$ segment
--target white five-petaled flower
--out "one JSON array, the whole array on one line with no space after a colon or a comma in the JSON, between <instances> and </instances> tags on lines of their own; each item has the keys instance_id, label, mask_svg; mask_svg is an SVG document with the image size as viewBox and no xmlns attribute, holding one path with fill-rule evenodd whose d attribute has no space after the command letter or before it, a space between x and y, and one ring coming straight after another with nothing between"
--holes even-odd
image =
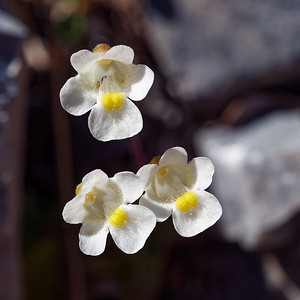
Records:
<instances>
[{"instance_id":1,"label":"white five-petaled flower","mask_svg":"<svg viewBox=\"0 0 300 300\"><path fill-rule=\"evenodd\" d=\"M103 141L122 139L133 136L140 132L143 126L142 116L139 110L131 100L138 101L144 99L153 83L154 77L153 71L145 65L140 64L136 65L132 64L134 56L134 52L130 47L122 45L115 46L111 48L105 44L98 44L92 52L88 50L81 50L75 53L71 57L71 64L78 74L67 81L62 88L60 92L60 98L62 107L68 112L73 115L79 116L91 110L88 121L89 128L93 136L97 139Z\"/></svg>"},{"instance_id":2,"label":"white five-petaled flower","mask_svg":"<svg viewBox=\"0 0 300 300\"><path fill-rule=\"evenodd\" d=\"M139 198L143 192L143 186L141 180L134 174L130 172L120 172L110 179L102 170L94 170L86 175L76 189L76 196L66 204L63 210L63 217L66 222L73 224L83 223L79 235L79 246L82 252L89 255L100 255L104 250L108 233L110 232L113 239L117 246L124 252L130 254L135 253L141 249L144 245L146 240L154 228L156 223L155 215L148 209L142 206L130 204Z\"/></svg>"},{"instance_id":3,"label":"white five-petaled flower","mask_svg":"<svg viewBox=\"0 0 300 300\"><path fill-rule=\"evenodd\" d=\"M175 229L181 236L188 237L193 236L203 231L214 224L220 217L222 213L222 209L218 200L211 194L204 190L211 184L214 171L213 163L207 158L203 157L194 158L189 164L187 161L187 154L184 148L179 147L175 147L168 150L152 164L148 164L139 169L137 175L142 179L145 190L145 194L141 198L139 202L140 205L147 207L153 211L157 217L157 221L161 222L167 219L172 213L173 222Z\"/></svg>"}]
</instances>

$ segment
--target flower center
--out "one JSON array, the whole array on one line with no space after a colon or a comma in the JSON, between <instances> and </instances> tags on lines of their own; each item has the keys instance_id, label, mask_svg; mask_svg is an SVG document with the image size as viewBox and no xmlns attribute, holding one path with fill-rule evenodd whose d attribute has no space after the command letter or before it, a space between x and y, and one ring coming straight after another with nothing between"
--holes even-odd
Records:
<instances>
[{"instance_id":1,"label":"flower center","mask_svg":"<svg viewBox=\"0 0 300 300\"><path fill-rule=\"evenodd\" d=\"M125 211L120 207L118 207L111 215L109 218L109 222L114 226L120 227L124 226L126 222L128 219L128 217Z\"/></svg>"},{"instance_id":2,"label":"flower center","mask_svg":"<svg viewBox=\"0 0 300 300\"><path fill-rule=\"evenodd\" d=\"M160 167L157 172L158 175L162 177L165 176L169 173L169 169L168 166L162 166L164 167Z\"/></svg>"},{"instance_id":3,"label":"flower center","mask_svg":"<svg viewBox=\"0 0 300 300\"><path fill-rule=\"evenodd\" d=\"M105 109L110 112L117 110L122 106L124 102L124 98L122 93L117 92L115 93L110 93L101 95L100 101Z\"/></svg>"},{"instance_id":4,"label":"flower center","mask_svg":"<svg viewBox=\"0 0 300 300\"><path fill-rule=\"evenodd\" d=\"M115 211L116 207L119 207L121 200L118 188L115 184L108 182L103 188L99 188L94 186L90 191L85 194L83 206L87 212L85 218L91 221L105 220L110 218L111 212Z\"/></svg>"},{"instance_id":5,"label":"flower center","mask_svg":"<svg viewBox=\"0 0 300 300\"><path fill-rule=\"evenodd\" d=\"M158 168L155 174L153 182L152 189L157 198L164 202L174 202L180 195L184 194L187 189L189 189L189 185L186 176L185 168L180 166L179 167L171 165L166 165Z\"/></svg>"},{"instance_id":6,"label":"flower center","mask_svg":"<svg viewBox=\"0 0 300 300\"><path fill-rule=\"evenodd\" d=\"M189 211L197 206L197 196L195 192L191 191L189 191L180 197L176 199L175 204L176 208L181 211L184 212L185 212Z\"/></svg>"},{"instance_id":7,"label":"flower center","mask_svg":"<svg viewBox=\"0 0 300 300\"><path fill-rule=\"evenodd\" d=\"M91 205L95 202L96 198L96 194L92 191L88 192L85 196L85 198L84 203L88 205Z\"/></svg>"}]
</instances>

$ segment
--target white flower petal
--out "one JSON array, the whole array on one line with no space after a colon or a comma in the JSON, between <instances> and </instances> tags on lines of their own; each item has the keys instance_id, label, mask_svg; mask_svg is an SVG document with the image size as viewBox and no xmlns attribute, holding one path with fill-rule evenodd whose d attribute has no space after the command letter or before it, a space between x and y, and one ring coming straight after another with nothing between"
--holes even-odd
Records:
<instances>
[{"instance_id":1,"label":"white flower petal","mask_svg":"<svg viewBox=\"0 0 300 300\"><path fill-rule=\"evenodd\" d=\"M83 183L90 181L94 181L92 182L107 180L108 178L107 174L100 169L95 169L84 176L82 180Z\"/></svg>"},{"instance_id":2,"label":"white flower petal","mask_svg":"<svg viewBox=\"0 0 300 300\"><path fill-rule=\"evenodd\" d=\"M120 172L116 174L115 175L111 180L116 183L121 190L123 197L123 203L131 203L138 199L142 194L144 190L143 185L139 177L133 173L131 172Z\"/></svg>"},{"instance_id":3,"label":"white flower petal","mask_svg":"<svg viewBox=\"0 0 300 300\"><path fill-rule=\"evenodd\" d=\"M166 220L171 214L171 205L172 204L159 202L152 198L147 194L144 194L139 201L139 205L144 206L148 208L155 214L157 221L158 222L162 222Z\"/></svg>"},{"instance_id":4,"label":"white flower petal","mask_svg":"<svg viewBox=\"0 0 300 300\"><path fill-rule=\"evenodd\" d=\"M82 223L83 220L86 214L86 212L83 206L83 196L79 194L79 195L76 196L70 201L65 204L62 214L64 221L71 224L77 224Z\"/></svg>"},{"instance_id":5,"label":"white flower petal","mask_svg":"<svg viewBox=\"0 0 300 300\"><path fill-rule=\"evenodd\" d=\"M180 147L174 147L172 148L171 148L166 151L165 152L160 159L159 164L159 166L170 165L174 164L175 165L187 164L187 153L184 148Z\"/></svg>"},{"instance_id":6,"label":"white flower petal","mask_svg":"<svg viewBox=\"0 0 300 300\"><path fill-rule=\"evenodd\" d=\"M75 70L80 74L88 72L92 69L94 68L94 63L102 58L102 56L98 54L92 52L88 50L84 49L77 52L73 54L72 55L70 59L72 65Z\"/></svg>"},{"instance_id":7,"label":"white flower petal","mask_svg":"<svg viewBox=\"0 0 300 300\"><path fill-rule=\"evenodd\" d=\"M97 101L98 95L93 90L85 88L85 87L82 83L80 75L76 75L76 76L69 79L67 81L61 89L60 92L60 99L62 107L69 113L76 116L82 115L88 111L94 106Z\"/></svg>"},{"instance_id":8,"label":"white flower petal","mask_svg":"<svg viewBox=\"0 0 300 300\"><path fill-rule=\"evenodd\" d=\"M212 181L212 177L214 173L214 167L210 159L209 159L205 157L197 157L192 160L189 165L190 165L192 170L195 175L196 181L194 184L195 189L198 189L203 190L210 186L210 185Z\"/></svg>"},{"instance_id":9,"label":"white flower petal","mask_svg":"<svg viewBox=\"0 0 300 300\"><path fill-rule=\"evenodd\" d=\"M94 256L99 255L104 252L106 244L107 236L109 231L109 227L104 223L84 223L81 228L79 234L79 247L81 251L85 254Z\"/></svg>"},{"instance_id":10,"label":"white flower petal","mask_svg":"<svg viewBox=\"0 0 300 300\"><path fill-rule=\"evenodd\" d=\"M131 83L131 87L130 91L128 95L129 98L136 101L144 99L146 96L153 83L154 79L154 74L152 70L148 67L145 65L138 64L140 65L132 65L132 78L130 79Z\"/></svg>"},{"instance_id":11,"label":"white flower petal","mask_svg":"<svg viewBox=\"0 0 300 300\"><path fill-rule=\"evenodd\" d=\"M222 208L219 202L213 195L209 193L204 191L199 192L193 191L196 192L199 203L195 208L190 211L184 212L179 210L174 206L174 210L172 214L173 218L173 223L176 230L181 236L186 237L190 237L198 234L213 225L219 219L222 214Z\"/></svg>"},{"instance_id":12,"label":"white flower petal","mask_svg":"<svg viewBox=\"0 0 300 300\"><path fill-rule=\"evenodd\" d=\"M144 207L137 205L130 205L123 205L121 206L127 214L128 218L124 226L114 226L110 224L110 232L114 241L119 248L124 252L128 254L133 254L140 250L144 245L148 237L154 228L156 224L156 219L154 214L148 209Z\"/></svg>"},{"instance_id":13,"label":"white flower petal","mask_svg":"<svg viewBox=\"0 0 300 300\"><path fill-rule=\"evenodd\" d=\"M115 111L111 112L106 111L103 107L101 103L97 103L93 108L90 114L88 122L90 130L93 136L97 139L101 141L105 141L123 139L133 136L140 132L143 126L143 122L141 114L138 108L128 99L124 97L124 102L121 108Z\"/></svg>"},{"instance_id":14,"label":"white flower petal","mask_svg":"<svg viewBox=\"0 0 300 300\"><path fill-rule=\"evenodd\" d=\"M123 45L118 45L113 47L103 54L101 59L109 59L121 62L125 64L132 64L133 59L134 57L134 53L133 49L127 46Z\"/></svg>"},{"instance_id":15,"label":"white flower petal","mask_svg":"<svg viewBox=\"0 0 300 300\"><path fill-rule=\"evenodd\" d=\"M103 185L107 182L108 178L107 174L103 172L103 171L99 169L95 169L84 176L82 180L81 195L82 193L84 194L90 191L93 186L97 186L101 187Z\"/></svg>"},{"instance_id":16,"label":"white flower petal","mask_svg":"<svg viewBox=\"0 0 300 300\"><path fill-rule=\"evenodd\" d=\"M145 189L151 184L152 180L155 175L155 173L159 167L158 166L157 164L147 164L140 168L137 173L137 176L139 176L143 184Z\"/></svg>"}]
</instances>

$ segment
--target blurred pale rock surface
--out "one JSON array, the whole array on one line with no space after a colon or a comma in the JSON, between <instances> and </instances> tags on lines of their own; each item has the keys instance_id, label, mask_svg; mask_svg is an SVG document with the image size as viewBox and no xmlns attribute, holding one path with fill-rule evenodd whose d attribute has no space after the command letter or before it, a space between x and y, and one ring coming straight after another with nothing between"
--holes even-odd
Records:
<instances>
[{"instance_id":1,"label":"blurred pale rock surface","mask_svg":"<svg viewBox=\"0 0 300 300\"><path fill-rule=\"evenodd\" d=\"M170 0L166 1L152 0L144 0L147 14L147 21L146 32L150 47L162 71L169 81L168 85L170 92L184 100L192 100L198 97L212 97L217 93L221 94L227 91L244 85L247 87L252 80L260 82L261 77L272 77L267 80L279 80L273 78L276 73L282 81L288 72L289 76L299 69L300 53L300 1L292 0L276 0L272 1L256 0L232 0L228 1L218 0Z\"/></svg>"},{"instance_id":2,"label":"blurred pale rock surface","mask_svg":"<svg viewBox=\"0 0 300 300\"><path fill-rule=\"evenodd\" d=\"M28 35L29 31L28 30L21 22L14 18L4 11L0 9L0 34L2 35L6 35L12 37L19 38L21 39Z\"/></svg>"},{"instance_id":3,"label":"blurred pale rock surface","mask_svg":"<svg viewBox=\"0 0 300 300\"><path fill-rule=\"evenodd\" d=\"M224 210L220 223L220 227L229 240L238 242L248 249L259 247L265 235L279 228L290 220L300 209L300 114L300 110L290 112L274 113L244 127L236 129L217 127L198 132L195 138L195 145L199 155L208 156L213 162L216 169L212 188L214 193L220 201ZM278 236L274 245L287 242L283 240L289 236Z\"/></svg>"}]
</instances>

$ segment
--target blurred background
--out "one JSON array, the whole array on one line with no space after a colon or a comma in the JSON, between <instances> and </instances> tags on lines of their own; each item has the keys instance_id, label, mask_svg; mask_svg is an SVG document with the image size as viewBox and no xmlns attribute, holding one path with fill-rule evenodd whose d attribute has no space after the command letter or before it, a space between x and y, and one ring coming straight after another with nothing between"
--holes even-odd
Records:
<instances>
[{"instance_id":1,"label":"blurred background","mask_svg":"<svg viewBox=\"0 0 300 300\"><path fill-rule=\"evenodd\" d=\"M22 0L0 0L0 299L91 299L231 299L257 299L300 300L300 90L300 2L296 0L228 0ZM175 232L171 220L157 225L143 249L135 255L126 255L117 248L109 237L105 253L98 257L85 256L78 248L79 225L64 224L61 215L62 208L74 195L75 187L84 175L94 169L101 168L110 176L122 170L134 171L172 146L182 146L188 151L190 160L196 156L208 156L216 167L213 185L209 189L222 203L224 214L215 226L192 238L182 238ZM69 56L80 49L92 49L97 43L126 44L135 50L135 63L147 64L155 73L155 82L146 99L137 104L143 114L144 128L138 136L123 141L99 142L92 137L87 126L88 114L80 117L70 116L61 108L58 93L65 81L76 73L70 65Z\"/></svg>"}]
</instances>

